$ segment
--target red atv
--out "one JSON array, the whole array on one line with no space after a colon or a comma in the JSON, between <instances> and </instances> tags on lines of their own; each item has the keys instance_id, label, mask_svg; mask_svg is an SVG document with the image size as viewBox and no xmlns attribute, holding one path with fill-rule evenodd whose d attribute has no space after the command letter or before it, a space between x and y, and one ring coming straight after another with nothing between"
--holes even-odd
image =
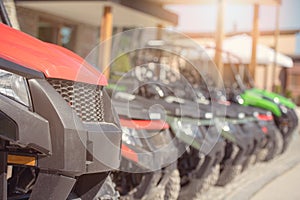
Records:
<instances>
[{"instance_id":1,"label":"red atv","mask_svg":"<svg viewBox=\"0 0 300 200\"><path fill-rule=\"evenodd\" d=\"M71 196L78 197L82 199L93 199L100 196L99 191L110 171L119 167L120 161L121 131L118 118L111 105L111 101L104 88L107 83L106 78L79 56L61 47L43 42L3 24L9 24L9 20L3 8L1 0L0 44L0 160L0 199L47 199L64 200Z\"/></svg>"}]
</instances>

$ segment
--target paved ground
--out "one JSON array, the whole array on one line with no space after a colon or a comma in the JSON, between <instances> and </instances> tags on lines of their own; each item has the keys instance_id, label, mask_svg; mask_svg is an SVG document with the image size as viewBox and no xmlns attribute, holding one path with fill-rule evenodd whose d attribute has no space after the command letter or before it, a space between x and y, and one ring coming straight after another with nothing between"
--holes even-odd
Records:
<instances>
[{"instance_id":1,"label":"paved ground","mask_svg":"<svg viewBox=\"0 0 300 200\"><path fill-rule=\"evenodd\" d=\"M267 199L278 200L286 199L291 200L299 200L300 198L300 164L299 164L287 172L281 175L274 180L268 184L261 190L252 197L251 200L263 200Z\"/></svg>"},{"instance_id":2,"label":"paved ground","mask_svg":"<svg viewBox=\"0 0 300 200\"><path fill-rule=\"evenodd\" d=\"M277 196L286 197L286 191L293 190L294 194L300 193L300 188L298 184L292 188L293 181L296 182L300 183L300 135L296 133L290 147L285 154L282 155L267 163L259 163L254 166L243 173L238 177L231 183L225 187L214 187L202 197L202 199L209 200L249 200L272 199L273 195ZM298 180L295 174L293 180L288 179L293 175L289 175L289 173L293 173L298 175ZM273 191L275 187L280 187L281 191L277 189L277 194ZM292 197L283 199L294 200ZM297 168L294 167L299 165L299 167ZM300 198L295 198L299 200ZM289 193L292 195L292 192Z\"/></svg>"},{"instance_id":3,"label":"paved ground","mask_svg":"<svg viewBox=\"0 0 300 200\"><path fill-rule=\"evenodd\" d=\"M214 187L201 198L208 200L266 200L264 199L280 200L284 199L291 200L300 200L300 139L299 130L297 130L292 142L286 153L275 159L267 163L259 163L249 169L238 177L230 184L225 187Z\"/></svg>"},{"instance_id":4,"label":"paved ground","mask_svg":"<svg viewBox=\"0 0 300 200\"><path fill-rule=\"evenodd\" d=\"M288 151L286 156L288 160L289 156L290 157L295 159L295 163L298 163L281 174L272 180L267 183L264 187L259 190L252 196L251 200L263 200L267 199L278 200L286 199L291 200L299 200L300 198L300 162L298 162L298 158L300 153L300 130L299 126L297 132L296 130L296 135L294 137L294 141L289 152ZM300 115L300 108L296 110L299 117Z\"/></svg>"}]
</instances>

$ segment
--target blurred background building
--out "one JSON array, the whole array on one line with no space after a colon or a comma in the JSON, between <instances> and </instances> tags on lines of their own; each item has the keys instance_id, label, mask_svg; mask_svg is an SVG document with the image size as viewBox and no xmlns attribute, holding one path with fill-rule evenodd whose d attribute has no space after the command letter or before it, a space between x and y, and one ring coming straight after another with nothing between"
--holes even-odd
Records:
<instances>
[{"instance_id":1,"label":"blurred background building","mask_svg":"<svg viewBox=\"0 0 300 200\"><path fill-rule=\"evenodd\" d=\"M212 1L202 0L192 0L188 1L178 0L141 0L137 1L131 0L95 0L87 1L67 0L63 1L55 0L42 1L30 0L16 0L16 10L21 30L44 41L54 43L65 47L84 57L101 41L105 40L109 35L133 28L140 27L164 27L181 31L202 45L215 45L219 12L217 4L225 0ZM257 63L255 74L255 82L258 87L283 93L300 103L300 88L298 83L300 79L300 66L299 62L300 48L300 25L298 8L300 7L300 0L267 0L261 1L249 0L245 1L233 0L226 0L229 1L224 10L223 20L224 44L228 38L245 35L252 36L252 21L254 17L253 4L262 3L259 10L259 22L260 36L257 43L276 50L282 54L287 64L277 63L273 73L274 63L271 59L268 63ZM278 27L276 27L276 8L277 3L280 8ZM278 28L278 40L275 42L276 28ZM251 46L246 50L251 57ZM291 65L290 58L295 62ZM251 67L250 59L247 64Z\"/></svg>"}]
</instances>

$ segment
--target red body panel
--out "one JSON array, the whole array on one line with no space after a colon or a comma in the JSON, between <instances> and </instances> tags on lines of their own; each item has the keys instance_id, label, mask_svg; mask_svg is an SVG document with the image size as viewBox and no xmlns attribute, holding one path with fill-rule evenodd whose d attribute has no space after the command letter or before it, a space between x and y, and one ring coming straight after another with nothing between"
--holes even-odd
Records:
<instances>
[{"instance_id":1,"label":"red body panel","mask_svg":"<svg viewBox=\"0 0 300 200\"><path fill-rule=\"evenodd\" d=\"M64 79L79 82L101 85L107 85L107 81L104 75L102 74L82 58L74 53L62 47L56 45L43 42L24 33L0 23L0 57L23 66L43 73L48 78Z\"/></svg>"},{"instance_id":2,"label":"red body panel","mask_svg":"<svg viewBox=\"0 0 300 200\"><path fill-rule=\"evenodd\" d=\"M137 163L138 161L138 156L136 152L135 152L127 146L124 144L122 144L122 150L121 148L122 156L123 156L128 159Z\"/></svg>"},{"instance_id":3,"label":"red body panel","mask_svg":"<svg viewBox=\"0 0 300 200\"><path fill-rule=\"evenodd\" d=\"M120 124L125 127L135 129L155 130L169 129L169 125L167 122L160 120L132 120L120 119Z\"/></svg>"},{"instance_id":4,"label":"red body panel","mask_svg":"<svg viewBox=\"0 0 300 200\"><path fill-rule=\"evenodd\" d=\"M273 120L273 116L271 115L266 115L260 114L256 117L260 120L265 121L272 121Z\"/></svg>"},{"instance_id":5,"label":"red body panel","mask_svg":"<svg viewBox=\"0 0 300 200\"><path fill-rule=\"evenodd\" d=\"M260 128L262 129L263 133L268 134L268 129L269 128L265 127Z\"/></svg>"}]
</instances>

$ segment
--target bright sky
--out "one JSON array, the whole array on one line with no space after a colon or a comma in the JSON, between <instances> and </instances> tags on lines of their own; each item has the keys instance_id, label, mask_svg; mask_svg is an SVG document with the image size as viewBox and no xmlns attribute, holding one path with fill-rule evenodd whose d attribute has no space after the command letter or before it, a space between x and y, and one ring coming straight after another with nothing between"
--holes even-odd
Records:
<instances>
[{"instance_id":1,"label":"bright sky","mask_svg":"<svg viewBox=\"0 0 300 200\"><path fill-rule=\"evenodd\" d=\"M217 10L216 5L204 5L200 6L196 5L185 6L181 5L175 6L168 6L167 9L171 10L179 15L179 24L177 28L178 30L186 32L200 32L213 31L215 30L216 22ZM253 6L247 5L227 5L225 13L225 31L228 32L235 30L240 31L250 31L252 26L253 10ZM300 29L300 0L282 0L282 3L280 13L280 27L282 30L293 29ZM275 18L276 8L271 6L261 6L260 11L260 30L275 30Z\"/></svg>"}]
</instances>

